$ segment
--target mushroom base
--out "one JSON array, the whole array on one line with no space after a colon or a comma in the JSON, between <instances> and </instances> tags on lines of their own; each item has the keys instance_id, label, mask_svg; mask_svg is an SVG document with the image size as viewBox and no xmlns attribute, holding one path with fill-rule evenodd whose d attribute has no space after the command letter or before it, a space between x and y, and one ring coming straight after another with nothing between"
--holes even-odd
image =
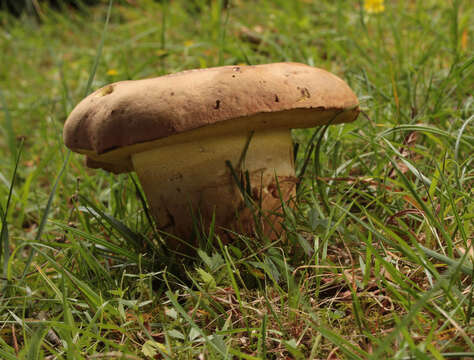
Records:
<instances>
[{"instance_id":1,"label":"mushroom base","mask_svg":"<svg viewBox=\"0 0 474 360\"><path fill-rule=\"evenodd\" d=\"M286 129L275 129L268 131L259 131L252 134L246 133L230 134L223 136L192 139L183 143L167 145L132 155L132 161L148 200L159 229L179 237L194 245L193 232L198 229L208 233L213 217L215 222L215 232L228 242L232 237L232 231L252 236L257 228L268 236L275 237L281 229L279 218L281 211L281 200L288 201L294 196L296 181L293 160L293 147L290 131ZM182 249L179 244L169 243L171 248Z\"/></svg>"}]
</instances>

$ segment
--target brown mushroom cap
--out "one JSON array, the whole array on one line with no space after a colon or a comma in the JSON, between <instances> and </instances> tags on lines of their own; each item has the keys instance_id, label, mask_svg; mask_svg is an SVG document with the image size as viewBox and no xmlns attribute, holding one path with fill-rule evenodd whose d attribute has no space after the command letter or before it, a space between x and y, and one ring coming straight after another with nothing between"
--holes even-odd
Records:
<instances>
[{"instance_id":1,"label":"brown mushroom cap","mask_svg":"<svg viewBox=\"0 0 474 360\"><path fill-rule=\"evenodd\" d=\"M66 146L74 151L87 154L89 167L100 167L113 172L132 171L130 154L152 148L155 141L170 137L171 141L185 133L189 136L204 127L209 128L208 134L217 134L230 126L230 132L238 129L253 130L268 127L305 128L331 123L352 122L359 113L357 98L347 84L336 76L324 70L297 63L274 63L254 66L228 66L186 71L150 79L117 82L99 89L81 101L71 113L64 126L64 139Z\"/></svg>"}]
</instances>

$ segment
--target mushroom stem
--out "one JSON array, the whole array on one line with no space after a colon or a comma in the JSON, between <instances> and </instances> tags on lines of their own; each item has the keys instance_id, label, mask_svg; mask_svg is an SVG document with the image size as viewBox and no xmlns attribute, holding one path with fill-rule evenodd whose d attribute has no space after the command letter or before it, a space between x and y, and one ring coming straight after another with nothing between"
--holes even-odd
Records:
<instances>
[{"instance_id":1,"label":"mushroom stem","mask_svg":"<svg viewBox=\"0 0 474 360\"><path fill-rule=\"evenodd\" d=\"M294 194L295 176L293 160L293 149L291 135L289 129L258 130L252 134L241 132L214 137L193 138L184 143L168 144L132 155L132 162L150 204L154 216L160 229L189 240L193 232L193 222L197 217L207 227L215 216L216 233L225 234L224 228L251 234L256 224L251 210L246 206L243 194L226 162L229 161L238 178L244 178L247 171L250 185L244 184L244 188L250 189L250 196L261 208L264 212L277 212L281 205L281 200L288 201ZM271 233L272 228L276 226L277 214L273 213L263 223L265 233Z\"/></svg>"}]
</instances>

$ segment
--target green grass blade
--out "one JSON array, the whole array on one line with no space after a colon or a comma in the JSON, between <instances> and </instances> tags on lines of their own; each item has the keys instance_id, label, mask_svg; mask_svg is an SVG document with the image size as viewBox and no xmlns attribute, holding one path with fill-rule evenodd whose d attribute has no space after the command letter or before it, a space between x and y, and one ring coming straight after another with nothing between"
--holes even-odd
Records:
<instances>
[{"instance_id":1,"label":"green grass blade","mask_svg":"<svg viewBox=\"0 0 474 360\"><path fill-rule=\"evenodd\" d=\"M204 338L207 344L208 344L221 356L225 359L229 359L228 358L227 350L218 345L208 337L205 333L194 321L182 307L178 302L175 295L171 291L167 290L166 293L167 298L170 300L173 306L184 319Z\"/></svg>"},{"instance_id":2,"label":"green grass blade","mask_svg":"<svg viewBox=\"0 0 474 360\"><path fill-rule=\"evenodd\" d=\"M5 118L5 127L8 145L10 152L11 157L13 163L17 158L16 137L14 132L11 115L8 109L7 104L2 90L0 87L0 105L2 106Z\"/></svg>"},{"instance_id":3,"label":"green grass blade","mask_svg":"<svg viewBox=\"0 0 474 360\"><path fill-rule=\"evenodd\" d=\"M328 340L338 347L349 359L362 360L368 358L369 354L349 342L340 335L323 326L316 326L315 328Z\"/></svg>"},{"instance_id":4,"label":"green grass blade","mask_svg":"<svg viewBox=\"0 0 474 360\"><path fill-rule=\"evenodd\" d=\"M110 215L106 214L86 198L80 194L81 201L85 203L87 207L92 208L91 214L97 214L99 219L105 221L109 226L120 234L123 238L134 246L138 250L142 248L144 243L149 242L153 249L154 245L150 240L144 236L133 231L123 223Z\"/></svg>"},{"instance_id":5,"label":"green grass blade","mask_svg":"<svg viewBox=\"0 0 474 360\"><path fill-rule=\"evenodd\" d=\"M431 257L454 268L458 268L465 274L469 276L474 277L474 268L468 265L469 263L468 250L465 254L462 259L458 260L453 259L437 252L427 248L422 245L419 245L420 249L422 249L427 255Z\"/></svg>"},{"instance_id":6,"label":"green grass blade","mask_svg":"<svg viewBox=\"0 0 474 360\"><path fill-rule=\"evenodd\" d=\"M12 197L13 191L14 186L17 175L18 166L21 156L23 145L23 141L22 141L19 149L18 156L15 162L15 165L9 190L6 204L4 210L0 203L0 216L2 219L2 228L0 234L0 260L3 255L3 277L6 278L7 277L9 257L10 257L10 246L8 228L7 217L10 206L10 202Z\"/></svg>"},{"instance_id":7,"label":"green grass blade","mask_svg":"<svg viewBox=\"0 0 474 360\"><path fill-rule=\"evenodd\" d=\"M76 288L88 299L95 309L97 309L103 306L104 302L101 296L94 291L85 281L81 280L75 276L69 271L65 269L54 259L39 248L43 244L34 243L30 245L32 245L36 250L39 253L43 256L56 271L62 274L71 281ZM105 307L106 310L115 315L119 315L118 311L113 307L109 303Z\"/></svg>"},{"instance_id":8,"label":"green grass blade","mask_svg":"<svg viewBox=\"0 0 474 360\"><path fill-rule=\"evenodd\" d=\"M330 209L326 191L324 182L320 178L322 177L321 160L321 147L323 138L328 128L332 121L329 124L325 125L320 134L314 151L314 167L318 192L321 198L322 203L325 210L328 215L330 213Z\"/></svg>"},{"instance_id":9,"label":"green grass blade","mask_svg":"<svg viewBox=\"0 0 474 360\"><path fill-rule=\"evenodd\" d=\"M25 359L28 360L38 360L42 358L41 356L40 358L41 350L41 346L44 338L48 330L46 327L40 326L39 328L34 331L30 341L28 342L28 346L27 351L25 355Z\"/></svg>"},{"instance_id":10,"label":"green grass blade","mask_svg":"<svg viewBox=\"0 0 474 360\"><path fill-rule=\"evenodd\" d=\"M69 160L70 155L71 151L67 151L66 156L64 160L61 168L56 178L49 196L47 204L40 222L35 239L36 241L40 241L44 230L45 226L52 204L58 185L67 167ZM24 279L29 270L29 268L33 259L35 252L34 248L32 248L26 262L20 282L23 282Z\"/></svg>"},{"instance_id":11,"label":"green grass blade","mask_svg":"<svg viewBox=\"0 0 474 360\"><path fill-rule=\"evenodd\" d=\"M460 139L458 140L468 147L473 148L474 146L474 137L466 135L463 137L456 136L452 134L447 131L431 126L427 125L411 125L406 124L402 125L399 125L393 128L389 129L377 134L376 139L377 140L384 138L393 133L409 131L410 132L416 131L429 133L440 136L450 139L455 140Z\"/></svg>"},{"instance_id":12,"label":"green grass blade","mask_svg":"<svg viewBox=\"0 0 474 360\"><path fill-rule=\"evenodd\" d=\"M109 2L105 22L100 41L91 71L88 79L83 97L86 97L90 92L91 87L97 71L98 66L101 56L106 37L113 3L114 0L109 0Z\"/></svg>"},{"instance_id":13,"label":"green grass blade","mask_svg":"<svg viewBox=\"0 0 474 360\"><path fill-rule=\"evenodd\" d=\"M2 359L9 360L18 360L18 358L15 353L11 353L6 351L1 348L0 349L0 355Z\"/></svg>"},{"instance_id":14,"label":"green grass blade","mask_svg":"<svg viewBox=\"0 0 474 360\"><path fill-rule=\"evenodd\" d=\"M110 242L99 237L78 229L69 226L64 224L52 221L52 223L56 225L69 233L70 233L83 238L91 242L91 243L99 245L103 247L108 251L114 254L134 262L138 264L139 260L140 262L139 256L128 250ZM141 259L142 263L144 260L146 265L148 261Z\"/></svg>"},{"instance_id":15,"label":"green grass blade","mask_svg":"<svg viewBox=\"0 0 474 360\"><path fill-rule=\"evenodd\" d=\"M464 133L464 131L469 123L474 119L474 115L472 115L465 121L464 122L461 127L456 138L454 154L455 154L454 157L457 162L459 158L459 150L462 137Z\"/></svg>"}]
</instances>

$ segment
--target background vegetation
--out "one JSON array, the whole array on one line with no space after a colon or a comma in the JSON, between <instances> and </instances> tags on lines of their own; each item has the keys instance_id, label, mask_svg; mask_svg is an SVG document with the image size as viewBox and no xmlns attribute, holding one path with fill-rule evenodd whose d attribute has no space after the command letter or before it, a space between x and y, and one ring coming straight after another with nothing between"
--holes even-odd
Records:
<instances>
[{"instance_id":1,"label":"background vegetation","mask_svg":"<svg viewBox=\"0 0 474 360\"><path fill-rule=\"evenodd\" d=\"M423 359L466 358L474 356L472 219L473 151L473 4L468 0L389 1L382 7L359 1L215 0L174 1L123 0L109 8L106 1L92 7L52 9L37 2L36 15L13 16L0 11L0 196L1 242L0 263L0 359L135 359L140 358L205 359L313 359L366 358ZM223 246L209 229L202 229L202 246L196 258L179 261L163 249L161 235L149 220L133 174L117 176L85 168L82 156L70 155L62 143L62 124L75 104L89 92L109 82L155 76L186 69L231 64L257 64L281 61L297 61L324 68L344 78L359 96L363 112L356 122L320 130L294 131L294 140L299 144L297 162L299 173L308 158L294 209L285 206L285 237L274 243L257 234L251 238L237 236L234 243Z\"/></svg>"}]
</instances>

